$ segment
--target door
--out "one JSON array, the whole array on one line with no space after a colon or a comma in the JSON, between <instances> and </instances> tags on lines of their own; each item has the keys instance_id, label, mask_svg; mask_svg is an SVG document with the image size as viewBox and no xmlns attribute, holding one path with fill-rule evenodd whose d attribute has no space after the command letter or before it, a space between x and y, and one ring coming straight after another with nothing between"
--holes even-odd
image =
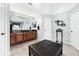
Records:
<instances>
[{"instance_id":1,"label":"door","mask_svg":"<svg viewBox=\"0 0 79 59\"><path fill-rule=\"evenodd\" d=\"M6 24L3 22L5 22L4 18L5 12L4 13L5 9L4 11L4 5L2 4L0 4L0 56L4 56L5 54L5 34L4 36L5 28L4 26Z\"/></svg>"},{"instance_id":2,"label":"door","mask_svg":"<svg viewBox=\"0 0 79 59\"><path fill-rule=\"evenodd\" d=\"M79 50L79 11L73 14L71 14L70 21L70 33L71 31L70 35L70 39L72 46L73 46L77 49Z\"/></svg>"},{"instance_id":3,"label":"door","mask_svg":"<svg viewBox=\"0 0 79 59\"><path fill-rule=\"evenodd\" d=\"M43 16L44 28L44 38L42 39L46 39L51 40L51 17L49 16Z\"/></svg>"}]
</instances>

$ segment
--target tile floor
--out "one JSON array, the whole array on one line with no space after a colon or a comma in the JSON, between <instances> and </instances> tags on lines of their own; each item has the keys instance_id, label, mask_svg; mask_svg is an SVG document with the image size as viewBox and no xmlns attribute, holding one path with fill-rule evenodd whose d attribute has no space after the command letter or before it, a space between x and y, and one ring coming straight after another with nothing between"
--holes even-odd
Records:
<instances>
[{"instance_id":1,"label":"tile floor","mask_svg":"<svg viewBox=\"0 0 79 59\"><path fill-rule=\"evenodd\" d=\"M63 55L68 56L79 56L79 50L75 49L75 48L68 44L63 44Z\"/></svg>"},{"instance_id":2,"label":"tile floor","mask_svg":"<svg viewBox=\"0 0 79 59\"><path fill-rule=\"evenodd\" d=\"M38 40L34 40L27 42L13 46L11 48L11 55L9 56L28 56L28 45L32 44L36 42L38 42ZM79 51L72 47L71 45L63 44L63 55L66 56L79 56Z\"/></svg>"}]
</instances>

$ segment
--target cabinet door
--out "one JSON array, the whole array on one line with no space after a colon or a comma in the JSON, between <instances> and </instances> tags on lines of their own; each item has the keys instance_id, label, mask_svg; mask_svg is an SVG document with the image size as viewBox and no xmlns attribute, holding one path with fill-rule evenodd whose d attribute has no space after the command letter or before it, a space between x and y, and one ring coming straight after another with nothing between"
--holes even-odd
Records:
<instances>
[{"instance_id":1,"label":"cabinet door","mask_svg":"<svg viewBox=\"0 0 79 59\"><path fill-rule=\"evenodd\" d=\"M32 31L31 34L31 39L36 39L37 35L37 32L36 31Z\"/></svg>"},{"instance_id":2,"label":"cabinet door","mask_svg":"<svg viewBox=\"0 0 79 59\"><path fill-rule=\"evenodd\" d=\"M35 33L33 32L31 32L31 38L34 39L35 35Z\"/></svg>"},{"instance_id":3,"label":"cabinet door","mask_svg":"<svg viewBox=\"0 0 79 59\"><path fill-rule=\"evenodd\" d=\"M20 31L20 33L16 33L16 39L17 43L22 42L23 42L23 35Z\"/></svg>"},{"instance_id":4,"label":"cabinet door","mask_svg":"<svg viewBox=\"0 0 79 59\"><path fill-rule=\"evenodd\" d=\"M29 31L28 34L28 40L31 40L31 31Z\"/></svg>"},{"instance_id":5,"label":"cabinet door","mask_svg":"<svg viewBox=\"0 0 79 59\"><path fill-rule=\"evenodd\" d=\"M10 44L12 45L16 44L16 34L15 33L11 33L10 36Z\"/></svg>"},{"instance_id":6,"label":"cabinet door","mask_svg":"<svg viewBox=\"0 0 79 59\"><path fill-rule=\"evenodd\" d=\"M28 41L29 39L29 32L25 32L24 31L23 36L24 41Z\"/></svg>"}]
</instances>

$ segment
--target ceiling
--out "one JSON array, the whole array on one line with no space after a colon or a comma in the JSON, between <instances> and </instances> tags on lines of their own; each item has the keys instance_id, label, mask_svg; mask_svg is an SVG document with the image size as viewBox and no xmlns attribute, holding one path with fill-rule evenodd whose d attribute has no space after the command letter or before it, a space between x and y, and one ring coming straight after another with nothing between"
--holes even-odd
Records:
<instances>
[{"instance_id":1,"label":"ceiling","mask_svg":"<svg viewBox=\"0 0 79 59\"><path fill-rule=\"evenodd\" d=\"M37 12L35 13L42 14L51 15L59 13L70 10L71 9L76 5L78 4L74 3L32 3L32 5L31 5L27 3L12 3L14 4L10 4L10 8L11 10L14 9L18 9L19 10L24 9L25 11L29 10L27 11Z\"/></svg>"}]
</instances>

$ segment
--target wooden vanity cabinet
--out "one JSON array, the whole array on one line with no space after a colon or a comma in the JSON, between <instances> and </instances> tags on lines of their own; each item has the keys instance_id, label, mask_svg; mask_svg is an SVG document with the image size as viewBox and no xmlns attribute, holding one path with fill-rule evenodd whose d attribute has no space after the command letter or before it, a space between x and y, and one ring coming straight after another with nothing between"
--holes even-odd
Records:
<instances>
[{"instance_id":1,"label":"wooden vanity cabinet","mask_svg":"<svg viewBox=\"0 0 79 59\"><path fill-rule=\"evenodd\" d=\"M16 35L16 42L19 43L23 41L23 33L21 32L17 32Z\"/></svg>"},{"instance_id":2,"label":"wooden vanity cabinet","mask_svg":"<svg viewBox=\"0 0 79 59\"><path fill-rule=\"evenodd\" d=\"M17 32L12 32L10 35L10 41L11 45L14 45L19 43L28 41L33 40L37 38L37 30L31 30L33 31L29 31Z\"/></svg>"},{"instance_id":3,"label":"wooden vanity cabinet","mask_svg":"<svg viewBox=\"0 0 79 59\"><path fill-rule=\"evenodd\" d=\"M29 39L29 34L30 36L29 32L23 32L23 39L24 41L28 41Z\"/></svg>"},{"instance_id":4,"label":"wooden vanity cabinet","mask_svg":"<svg viewBox=\"0 0 79 59\"><path fill-rule=\"evenodd\" d=\"M16 33L11 33L10 36L10 44L13 45L17 43L16 40Z\"/></svg>"},{"instance_id":5,"label":"wooden vanity cabinet","mask_svg":"<svg viewBox=\"0 0 79 59\"><path fill-rule=\"evenodd\" d=\"M30 36L31 40L38 38L37 37L37 32L36 31L32 31Z\"/></svg>"}]
</instances>

